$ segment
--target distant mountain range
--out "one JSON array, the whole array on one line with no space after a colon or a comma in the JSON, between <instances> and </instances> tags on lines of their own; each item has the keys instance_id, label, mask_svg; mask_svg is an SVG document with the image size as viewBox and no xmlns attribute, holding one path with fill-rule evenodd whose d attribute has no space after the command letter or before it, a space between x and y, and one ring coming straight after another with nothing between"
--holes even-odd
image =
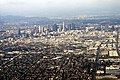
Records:
<instances>
[{"instance_id":1,"label":"distant mountain range","mask_svg":"<svg viewBox=\"0 0 120 80\"><path fill-rule=\"evenodd\" d=\"M5 24L20 25L44 25L48 24L61 23L64 21L67 22L80 23L89 24L87 23L96 24L120 24L120 15L93 15L85 16L71 17L55 17L51 18L43 17L31 17L17 16L8 15L6 16L0 16L0 25Z\"/></svg>"},{"instance_id":2,"label":"distant mountain range","mask_svg":"<svg viewBox=\"0 0 120 80\"><path fill-rule=\"evenodd\" d=\"M52 20L49 19L45 17L29 17L17 16L13 16L9 15L7 16L0 16L0 23L28 23L26 24L30 23L29 24L35 23L33 24L39 24L37 23L41 24L52 23Z\"/></svg>"}]
</instances>

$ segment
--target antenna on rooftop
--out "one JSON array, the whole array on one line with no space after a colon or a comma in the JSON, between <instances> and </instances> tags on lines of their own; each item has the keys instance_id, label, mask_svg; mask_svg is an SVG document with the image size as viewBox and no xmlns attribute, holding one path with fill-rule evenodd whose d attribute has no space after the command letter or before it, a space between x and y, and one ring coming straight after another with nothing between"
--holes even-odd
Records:
<instances>
[{"instance_id":1,"label":"antenna on rooftop","mask_svg":"<svg viewBox=\"0 0 120 80\"><path fill-rule=\"evenodd\" d=\"M117 32L116 41L116 47L117 53L120 57L119 48L119 30L117 28Z\"/></svg>"}]
</instances>

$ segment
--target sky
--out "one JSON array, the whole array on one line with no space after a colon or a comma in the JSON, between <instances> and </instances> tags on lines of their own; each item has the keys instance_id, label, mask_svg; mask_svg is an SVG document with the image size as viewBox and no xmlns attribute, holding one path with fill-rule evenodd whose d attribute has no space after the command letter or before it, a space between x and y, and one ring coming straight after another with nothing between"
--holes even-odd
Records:
<instances>
[{"instance_id":1,"label":"sky","mask_svg":"<svg viewBox=\"0 0 120 80\"><path fill-rule=\"evenodd\" d=\"M76 16L86 14L111 14L120 13L120 0L0 0L0 15L12 15L29 16L39 16L43 17L54 16Z\"/></svg>"}]
</instances>

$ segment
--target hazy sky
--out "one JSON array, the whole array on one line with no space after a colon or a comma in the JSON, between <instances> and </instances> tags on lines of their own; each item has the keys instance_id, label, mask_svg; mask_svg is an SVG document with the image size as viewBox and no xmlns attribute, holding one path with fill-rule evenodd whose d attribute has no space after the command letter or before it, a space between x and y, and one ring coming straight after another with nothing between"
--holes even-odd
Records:
<instances>
[{"instance_id":1,"label":"hazy sky","mask_svg":"<svg viewBox=\"0 0 120 80\"><path fill-rule=\"evenodd\" d=\"M120 10L120 0L0 0L0 15L13 15L30 16L69 16L73 15L74 16L83 14L96 13L110 13L110 14L118 12L119 14Z\"/></svg>"}]
</instances>

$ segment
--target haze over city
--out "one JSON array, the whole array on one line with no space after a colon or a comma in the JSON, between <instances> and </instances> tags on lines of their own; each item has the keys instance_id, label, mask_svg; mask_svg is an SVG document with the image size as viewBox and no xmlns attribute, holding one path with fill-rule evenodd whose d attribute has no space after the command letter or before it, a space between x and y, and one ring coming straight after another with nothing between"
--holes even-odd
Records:
<instances>
[{"instance_id":1,"label":"haze over city","mask_svg":"<svg viewBox=\"0 0 120 80\"><path fill-rule=\"evenodd\" d=\"M28 16L46 17L53 16L75 16L87 14L118 14L120 11L119 9L120 5L119 6L120 0L28 0L30 1L26 0L0 0L0 15L11 15Z\"/></svg>"},{"instance_id":2,"label":"haze over city","mask_svg":"<svg viewBox=\"0 0 120 80\"><path fill-rule=\"evenodd\" d=\"M120 80L120 8L120 0L0 0L0 80Z\"/></svg>"}]
</instances>

